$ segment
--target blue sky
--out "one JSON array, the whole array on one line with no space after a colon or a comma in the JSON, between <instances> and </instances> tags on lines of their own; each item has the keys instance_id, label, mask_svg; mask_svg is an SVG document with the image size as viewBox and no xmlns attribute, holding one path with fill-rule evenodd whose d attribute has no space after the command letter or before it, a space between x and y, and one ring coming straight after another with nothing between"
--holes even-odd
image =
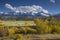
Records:
<instances>
[{"instance_id":1,"label":"blue sky","mask_svg":"<svg viewBox=\"0 0 60 40\"><path fill-rule=\"evenodd\" d=\"M30 6L35 5L43 7L43 9L47 10L50 14L55 14L60 12L60 0L0 0L0 12L9 12L13 10L10 9L5 7L5 4L9 4L13 6L13 7L26 6Z\"/></svg>"}]
</instances>

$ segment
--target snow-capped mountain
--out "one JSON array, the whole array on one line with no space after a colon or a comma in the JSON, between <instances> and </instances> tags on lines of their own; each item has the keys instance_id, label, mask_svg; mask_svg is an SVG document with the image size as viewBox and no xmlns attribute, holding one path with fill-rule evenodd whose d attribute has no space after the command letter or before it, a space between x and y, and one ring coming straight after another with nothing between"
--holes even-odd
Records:
<instances>
[{"instance_id":1,"label":"snow-capped mountain","mask_svg":"<svg viewBox=\"0 0 60 40\"><path fill-rule=\"evenodd\" d=\"M27 20L32 20L32 19L37 17L42 18L48 16L49 16L49 14L45 14L41 12L42 13L34 13L36 14L28 13L21 13L9 12L3 12L5 13L0 13L0 19L5 19L3 20L8 19L14 19Z\"/></svg>"},{"instance_id":2,"label":"snow-capped mountain","mask_svg":"<svg viewBox=\"0 0 60 40\"><path fill-rule=\"evenodd\" d=\"M32 12L28 13L22 13L18 12L20 13L10 12L2 12L4 13L0 13L0 15L5 16L48 16L50 15L42 12L38 13L30 13Z\"/></svg>"}]
</instances>

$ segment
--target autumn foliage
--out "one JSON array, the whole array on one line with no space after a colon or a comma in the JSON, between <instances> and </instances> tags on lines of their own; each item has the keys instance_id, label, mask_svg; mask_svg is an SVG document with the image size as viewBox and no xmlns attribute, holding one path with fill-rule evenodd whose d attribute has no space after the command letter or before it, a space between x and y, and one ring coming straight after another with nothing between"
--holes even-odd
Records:
<instances>
[{"instance_id":1,"label":"autumn foliage","mask_svg":"<svg viewBox=\"0 0 60 40\"><path fill-rule=\"evenodd\" d=\"M21 26L17 27L11 26L8 27L4 26L4 25L0 20L0 37L7 37L11 38L11 37L17 40L22 40L20 39L24 36L22 35L31 34L60 34L60 21L56 19L53 17L47 17L43 19L39 18L34 18L34 20L33 20L36 25L37 26L34 26L30 27L27 21L25 24L27 26L19 27Z\"/></svg>"}]
</instances>

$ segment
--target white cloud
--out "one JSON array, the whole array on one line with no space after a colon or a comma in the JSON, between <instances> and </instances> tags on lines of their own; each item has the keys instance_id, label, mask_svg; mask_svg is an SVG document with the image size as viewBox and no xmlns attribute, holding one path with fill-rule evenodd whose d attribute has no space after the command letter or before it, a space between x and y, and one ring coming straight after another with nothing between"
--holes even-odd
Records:
<instances>
[{"instance_id":1,"label":"white cloud","mask_svg":"<svg viewBox=\"0 0 60 40\"><path fill-rule=\"evenodd\" d=\"M44 9L42 10L44 13L48 13L48 11Z\"/></svg>"},{"instance_id":2,"label":"white cloud","mask_svg":"<svg viewBox=\"0 0 60 40\"><path fill-rule=\"evenodd\" d=\"M3 12L0 12L0 14L3 14Z\"/></svg>"},{"instance_id":3,"label":"white cloud","mask_svg":"<svg viewBox=\"0 0 60 40\"><path fill-rule=\"evenodd\" d=\"M42 13L41 14L41 15L46 16L48 17L49 15Z\"/></svg>"},{"instance_id":4,"label":"white cloud","mask_svg":"<svg viewBox=\"0 0 60 40\"><path fill-rule=\"evenodd\" d=\"M14 7L9 4L5 4L5 7L10 9L15 12L17 13L21 12L19 13L32 13L32 15L36 14L37 13L43 12L44 13L48 13L48 11L42 7L40 6L35 5L29 6L24 6Z\"/></svg>"},{"instance_id":5,"label":"white cloud","mask_svg":"<svg viewBox=\"0 0 60 40\"><path fill-rule=\"evenodd\" d=\"M55 3L55 0L50 0L50 2Z\"/></svg>"},{"instance_id":6,"label":"white cloud","mask_svg":"<svg viewBox=\"0 0 60 40\"><path fill-rule=\"evenodd\" d=\"M10 14L7 12L3 13L6 14Z\"/></svg>"},{"instance_id":7,"label":"white cloud","mask_svg":"<svg viewBox=\"0 0 60 40\"><path fill-rule=\"evenodd\" d=\"M9 4L5 4L6 7L12 10L15 9Z\"/></svg>"}]
</instances>

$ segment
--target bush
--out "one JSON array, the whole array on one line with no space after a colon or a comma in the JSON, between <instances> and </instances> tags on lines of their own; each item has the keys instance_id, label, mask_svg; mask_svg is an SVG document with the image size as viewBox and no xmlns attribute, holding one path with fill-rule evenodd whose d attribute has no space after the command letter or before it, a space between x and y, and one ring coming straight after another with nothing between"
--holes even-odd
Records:
<instances>
[{"instance_id":1,"label":"bush","mask_svg":"<svg viewBox=\"0 0 60 40\"><path fill-rule=\"evenodd\" d=\"M17 40L22 40L23 38L23 34L16 34L16 36Z\"/></svg>"},{"instance_id":2,"label":"bush","mask_svg":"<svg viewBox=\"0 0 60 40\"><path fill-rule=\"evenodd\" d=\"M38 33L49 33L51 31L51 27L48 26L46 22L48 21L45 21L44 23L44 21L38 18L33 20L35 21L33 22L35 22L37 26L36 29Z\"/></svg>"}]
</instances>

